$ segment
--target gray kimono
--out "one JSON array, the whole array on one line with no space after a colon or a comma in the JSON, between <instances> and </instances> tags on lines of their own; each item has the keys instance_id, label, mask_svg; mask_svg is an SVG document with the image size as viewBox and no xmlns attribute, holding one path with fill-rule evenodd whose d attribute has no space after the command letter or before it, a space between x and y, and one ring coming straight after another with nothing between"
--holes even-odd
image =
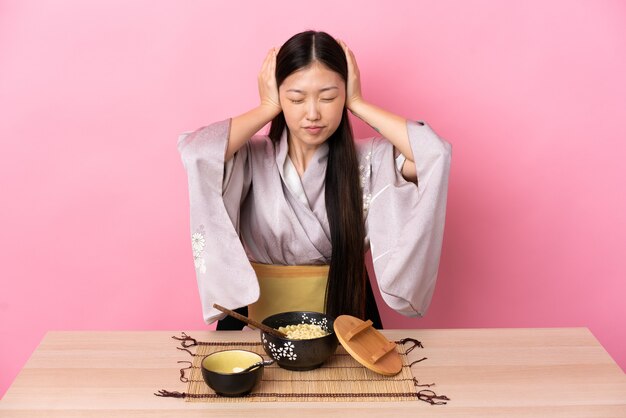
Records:
<instances>
[{"instance_id":1,"label":"gray kimono","mask_svg":"<svg viewBox=\"0 0 626 418\"><path fill-rule=\"evenodd\" d=\"M188 177L193 256L205 322L210 323L225 316L211 306L215 303L233 309L253 303L259 298L258 282L249 260L266 264L295 265L329 264L331 255L331 243L325 204L324 181L328 152L326 143L318 148L302 177L298 177L287 154L286 130L276 148L267 136L255 136L228 161L224 161L230 123L228 119L179 136L178 146ZM391 308L406 316L422 316L430 303L436 282L443 236L451 149L450 144L441 139L425 123L408 121L407 128L418 176L418 184L406 181L400 171L403 157L396 158L395 148L384 137L355 141L359 159L366 226L366 248L371 249L374 271L383 299Z\"/></svg>"}]
</instances>

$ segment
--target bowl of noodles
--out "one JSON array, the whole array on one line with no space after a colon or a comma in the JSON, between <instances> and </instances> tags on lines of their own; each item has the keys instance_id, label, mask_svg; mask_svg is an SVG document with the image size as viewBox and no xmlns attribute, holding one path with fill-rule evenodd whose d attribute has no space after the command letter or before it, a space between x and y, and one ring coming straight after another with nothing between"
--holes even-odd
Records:
<instances>
[{"instance_id":1,"label":"bowl of noodles","mask_svg":"<svg viewBox=\"0 0 626 418\"><path fill-rule=\"evenodd\" d=\"M315 312L296 311L279 313L266 318L261 323L287 334L286 339L261 331L261 339L264 350L281 367L285 369L299 371L311 370L320 367L337 349L338 341L333 328L334 318L323 313Z\"/></svg>"}]
</instances>

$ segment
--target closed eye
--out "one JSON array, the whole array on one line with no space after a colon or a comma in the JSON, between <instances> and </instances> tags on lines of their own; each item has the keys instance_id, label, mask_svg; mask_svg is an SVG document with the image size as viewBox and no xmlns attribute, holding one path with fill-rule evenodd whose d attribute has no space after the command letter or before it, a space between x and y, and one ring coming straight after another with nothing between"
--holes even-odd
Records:
<instances>
[{"instance_id":1,"label":"closed eye","mask_svg":"<svg viewBox=\"0 0 626 418\"><path fill-rule=\"evenodd\" d=\"M304 100L300 100L302 99L298 100L290 99L291 102L295 104L298 104L303 103Z\"/></svg>"}]
</instances>

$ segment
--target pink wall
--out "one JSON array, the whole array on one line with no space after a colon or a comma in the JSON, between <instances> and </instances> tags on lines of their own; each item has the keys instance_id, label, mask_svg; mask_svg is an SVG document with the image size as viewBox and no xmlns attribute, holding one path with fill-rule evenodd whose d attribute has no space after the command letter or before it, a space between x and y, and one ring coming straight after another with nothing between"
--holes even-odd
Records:
<instances>
[{"instance_id":1,"label":"pink wall","mask_svg":"<svg viewBox=\"0 0 626 418\"><path fill-rule=\"evenodd\" d=\"M622 368L626 368L626 253L626 196L624 192L626 139L626 4L622 1L450 1L358 2L318 1L297 7L292 1L258 3L184 1L11 1L0 1L0 186L2 201L0 208L0 394L4 393L47 330L161 329L188 330L203 328L189 241L186 178L175 147L177 133L248 110L257 103L256 75L267 50L284 42L291 34L309 28L323 29L347 41L359 59L366 98L402 115L428 120L454 147L446 231L439 284L427 318L414 321L383 310L386 327L589 327ZM358 135L371 135L369 128L357 124Z\"/></svg>"}]
</instances>

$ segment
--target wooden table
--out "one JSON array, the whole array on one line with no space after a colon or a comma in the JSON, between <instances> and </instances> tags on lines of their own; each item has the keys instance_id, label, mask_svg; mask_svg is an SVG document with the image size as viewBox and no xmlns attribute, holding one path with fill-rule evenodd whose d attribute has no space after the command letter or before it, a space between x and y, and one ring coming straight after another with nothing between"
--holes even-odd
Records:
<instances>
[{"instance_id":1,"label":"wooden table","mask_svg":"<svg viewBox=\"0 0 626 418\"><path fill-rule=\"evenodd\" d=\"M397 417L431 416L478 417L626 417L626 376L586 328L560 329L470 329L448 330L384 330L389 340L411 336L418 339L425 345L419 352L428 358L414 372L422 382L437 382L436 391L451 398L447 405L434 406L418 401L396 402L315 402L195 403L173 398L160 398L152 394L160 389L185 392L186 384L179 381L179 360L187 360L187 354L176 349L179 342L170 338L180 331L138 332L49 332L0 402L0 417L145 417L149 416L206 417L228 416L283 417L338 417L349 413L360 418L372 416ZM190 336L203 341L259 340L257 331L237 332L187 331Z\"/></svg>"}]
</instances>

